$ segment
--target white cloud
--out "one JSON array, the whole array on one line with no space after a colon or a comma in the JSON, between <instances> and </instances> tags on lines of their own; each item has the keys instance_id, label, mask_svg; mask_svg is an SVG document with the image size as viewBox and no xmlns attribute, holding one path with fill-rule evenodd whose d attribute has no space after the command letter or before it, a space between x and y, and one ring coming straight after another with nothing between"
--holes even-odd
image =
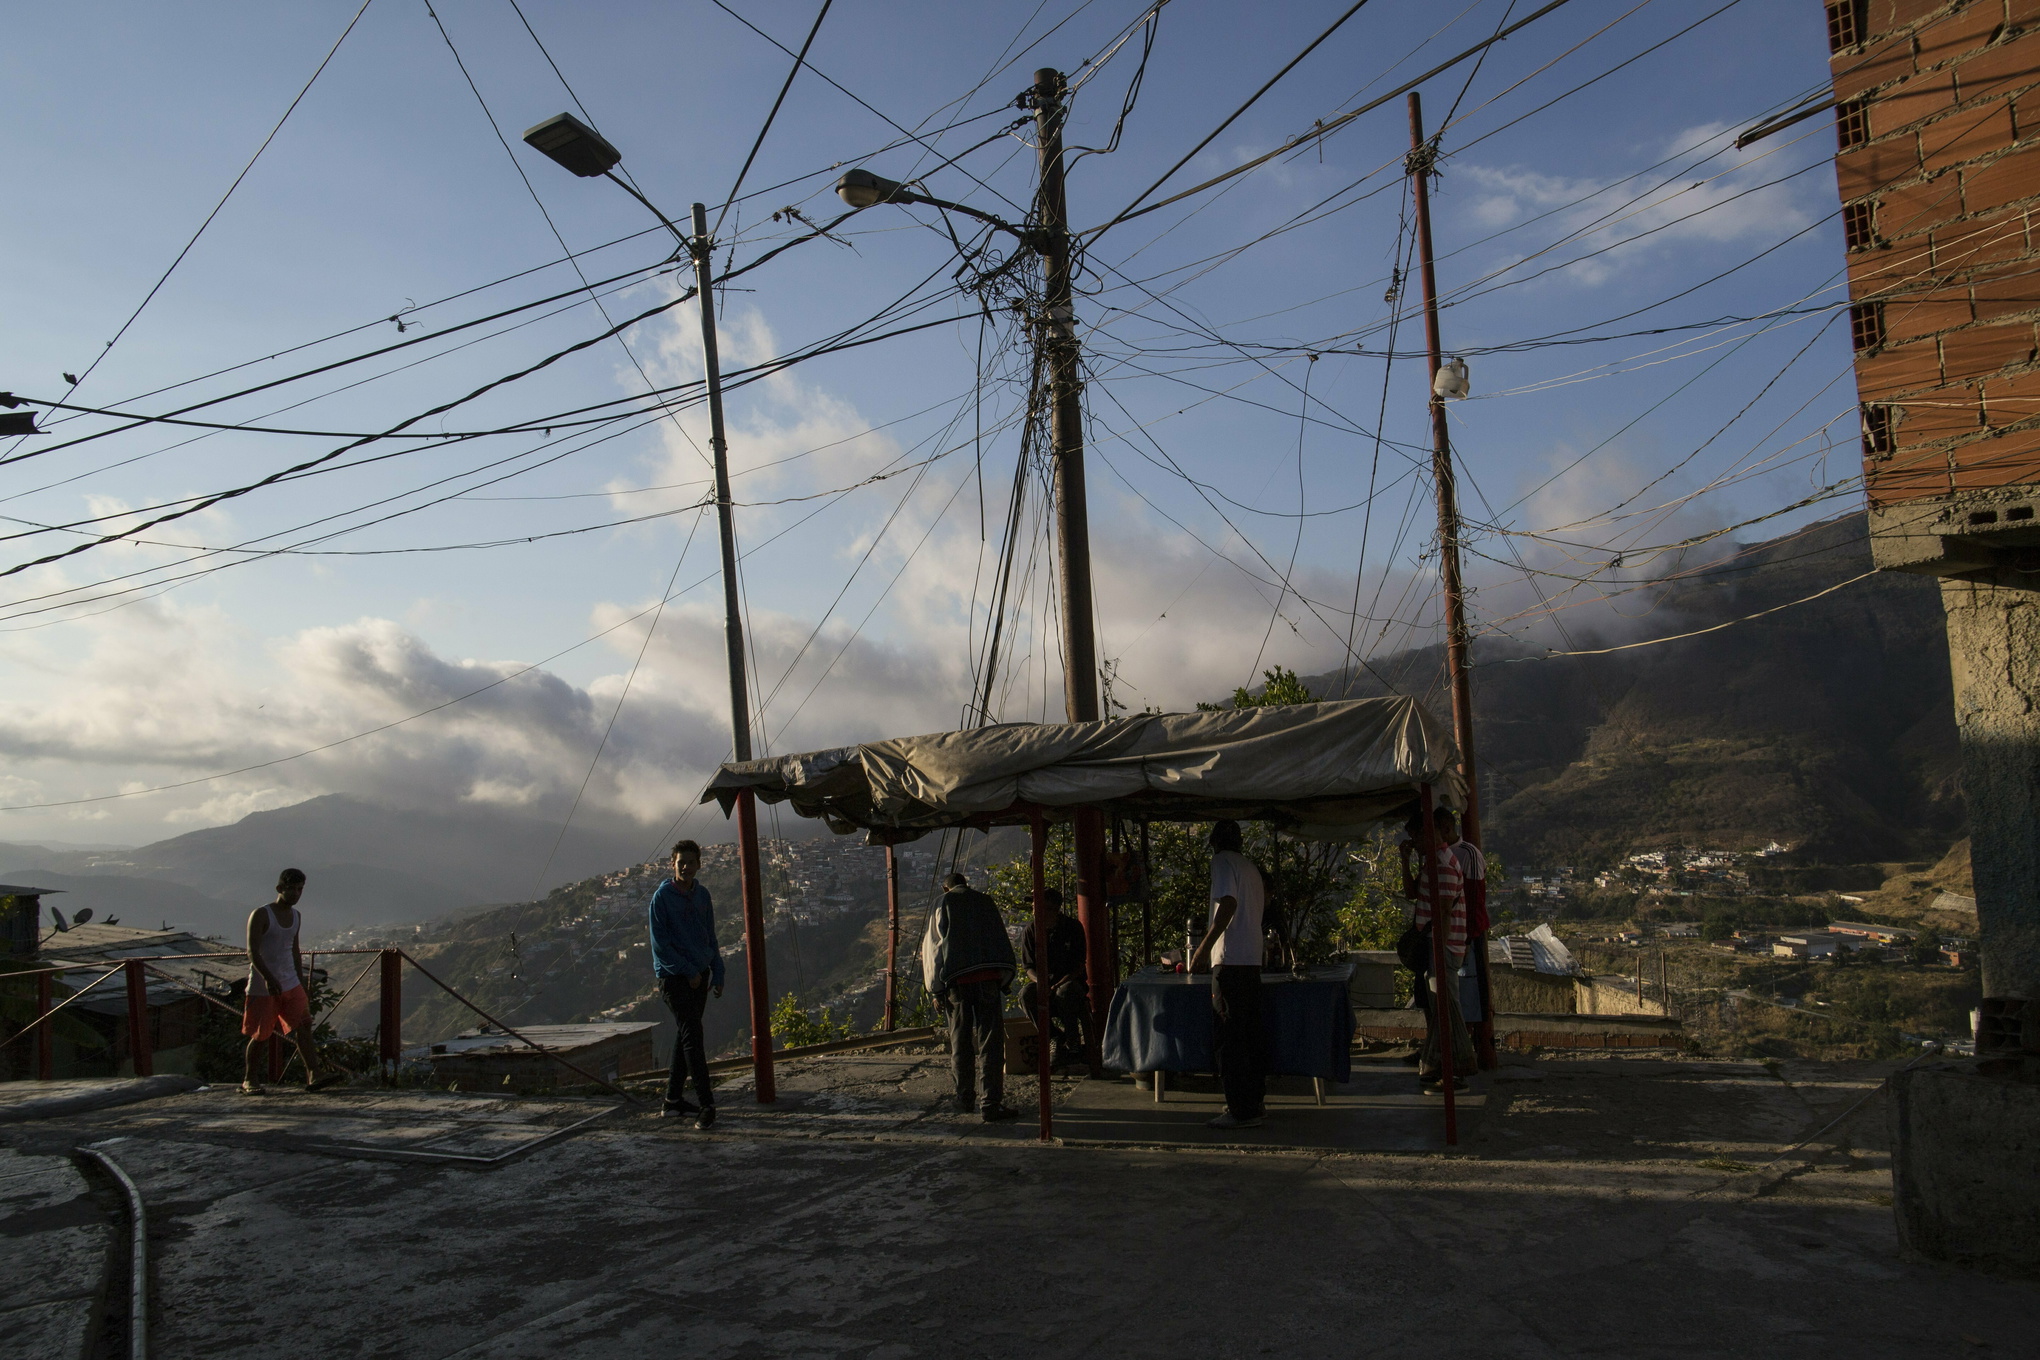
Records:
<instances>
[{"instance_id":1,"label":"white cloud","mask_svg":"<svg viewBox=\"0 0 2040 1360\"><path fill-rule=\"evenodd\" d=\"M1662 144L1654 155L1692 150L1679 158L1690 167L1679 179L1651 188L1665 177L1662 169L1616 182L1544 173L1534 169L1454 162L1443 188L1449 193L1462 183L1472 186L1468 214L1482 227L1494 230L1537 214L1553 214L1533 230L1540 239L1560 241L1582 232L1581 237L1517 266L1515 277L1577 259L1544 279L1565 286L1597 286L1698 244L1731 244L1754 236L1773 237L1807 225L1815 216L1791 183L1758 188L1785 172L1780 159L1761 150L1735 152L1733 130L1717 123L1685 129Z\"/></svg>"}]
</instances>

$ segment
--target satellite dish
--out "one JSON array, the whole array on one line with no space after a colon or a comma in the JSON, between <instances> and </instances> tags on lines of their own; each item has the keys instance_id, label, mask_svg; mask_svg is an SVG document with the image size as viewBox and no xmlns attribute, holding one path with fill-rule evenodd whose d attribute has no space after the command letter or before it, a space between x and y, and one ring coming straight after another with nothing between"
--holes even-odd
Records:
<instances>
[{"instance_id":1,"label":"satellite dish","mask_svg":"<svg viewBox=\"0 0 2040 1360\"><path fill-rule=\"evenodd\" d=\"M63 913L56 906L51 906L50 910L57 932L66 932L69 926Z\"/></svg>"},{"instance_id":2,"label":"satellite dish","mask_svg":"<svg viewBox=\"0 0 2040 1360\"><path fill-rule=\"evenodd\" d=\"M71 924L82 925L88 922L93 917L93 909L89 907L82 907L76 911Z\"/></svg>"}]
</instances>

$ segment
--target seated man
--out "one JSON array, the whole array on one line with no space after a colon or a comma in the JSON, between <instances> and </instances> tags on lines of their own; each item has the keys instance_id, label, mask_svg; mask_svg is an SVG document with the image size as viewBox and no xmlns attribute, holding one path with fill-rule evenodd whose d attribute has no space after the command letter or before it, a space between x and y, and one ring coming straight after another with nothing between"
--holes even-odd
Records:
<instances>
[{"instance_id":1,"label":"seated man","mask_svg":"<svg viewBox=\"0 0 2040 1360\"><path fill-rule=\"evenodd\" d=\"M1063 896L1053 888L1044 890L1045 902L1054 913L1048 929L1048 970L1050 994L1050 1017L1054 1038L1053 1066L1059 1067L1085 1060L1085 1035L1088 1028L1088 996L1085 937L1081 924L1063 911ZM1042 976L1036 953L1036 933L1031 926L1022 931L1021 964L1030 980L1021 988L1022 1012L1031 1019L1037 1017L1037 986Z\"/></svg>"}]
</instances>

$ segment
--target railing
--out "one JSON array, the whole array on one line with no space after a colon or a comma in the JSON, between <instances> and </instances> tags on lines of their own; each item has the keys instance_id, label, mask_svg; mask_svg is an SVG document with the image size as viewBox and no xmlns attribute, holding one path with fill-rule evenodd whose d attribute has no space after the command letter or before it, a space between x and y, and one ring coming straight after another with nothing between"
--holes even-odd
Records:
<instances>
[{"instance_id":1,"label":"railing","mask_svg":"<svg viewBox=\"0 0 2040 1360\"><path fill-rule=\"evenodd\" d=\"M153 1045L147 1013L147 975L195 993L202 1001L235 1015L234 1009L202 988L151 965L204 959L247 958L246 950L126 956L60 1003L52 1005L52 980L56 975L87 971L108 962L104 958L0 974L0 981L35 978L37 989L37 1018L0 1043L1 1048L35 1032L38 1036L36 1064L38 1080L54 1079L51 1018L120 972L125 975L130 1056L136 1077L153 1076ZM375 955L333 1004L340 1006L380 963L379 1056L384 1080L392 1079L401 1060L402 965L407 962L428 980L490 1024L591 1083L610 1091L633 1104L642 1103L630 1092L586 1070L493 1017L398 948L307 950L308 969L323 955ZM268 1052L270 1080L280 1080L286 1063L281 1044L272 1034Z\"/></svg>"}]
</instances>

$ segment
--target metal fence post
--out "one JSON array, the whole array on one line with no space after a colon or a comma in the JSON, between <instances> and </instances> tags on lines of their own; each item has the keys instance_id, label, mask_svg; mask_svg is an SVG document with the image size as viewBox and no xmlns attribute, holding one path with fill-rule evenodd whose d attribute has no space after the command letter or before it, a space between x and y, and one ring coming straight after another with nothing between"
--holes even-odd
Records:
<instances>
[{"instance_id":1,"label":"metal fence post","mask_svg":"<svg viewBox=\"0 0 2040 1360\"><path fill-rule=\"evenodd\" d=\"M153 1066L146 989L147 982L144 963L139 959L128 959L124 965L128 1018L130 1055L134 1073L138 1077L153 1076Z\"/></svg>"},{"instance_id":2,"label":"metal fence post","mask_svg":"<svg viewBox=\"0 0 2040 1360\"><path fill-rule=\"evenodd\" d=\"M393 1079L401 1062L401 977L402 955L398 949L386 948L380 951L380 1057L386 1079Z\"/></svg>"},{"instance_id":3,"label":"metal fence post","mask_svg":"<svg viewBox=\"0 0 2040 1360\"><path fill-rule=\"evenodd\" d=\"M45 1081L52 1080L54 1073L52 1026L48 1018L51 1007L53 975L47 971L37 975L37 994L36 1009L38 1029L36 1065L37 1079Z\"/></svg>"}]
</instances>

